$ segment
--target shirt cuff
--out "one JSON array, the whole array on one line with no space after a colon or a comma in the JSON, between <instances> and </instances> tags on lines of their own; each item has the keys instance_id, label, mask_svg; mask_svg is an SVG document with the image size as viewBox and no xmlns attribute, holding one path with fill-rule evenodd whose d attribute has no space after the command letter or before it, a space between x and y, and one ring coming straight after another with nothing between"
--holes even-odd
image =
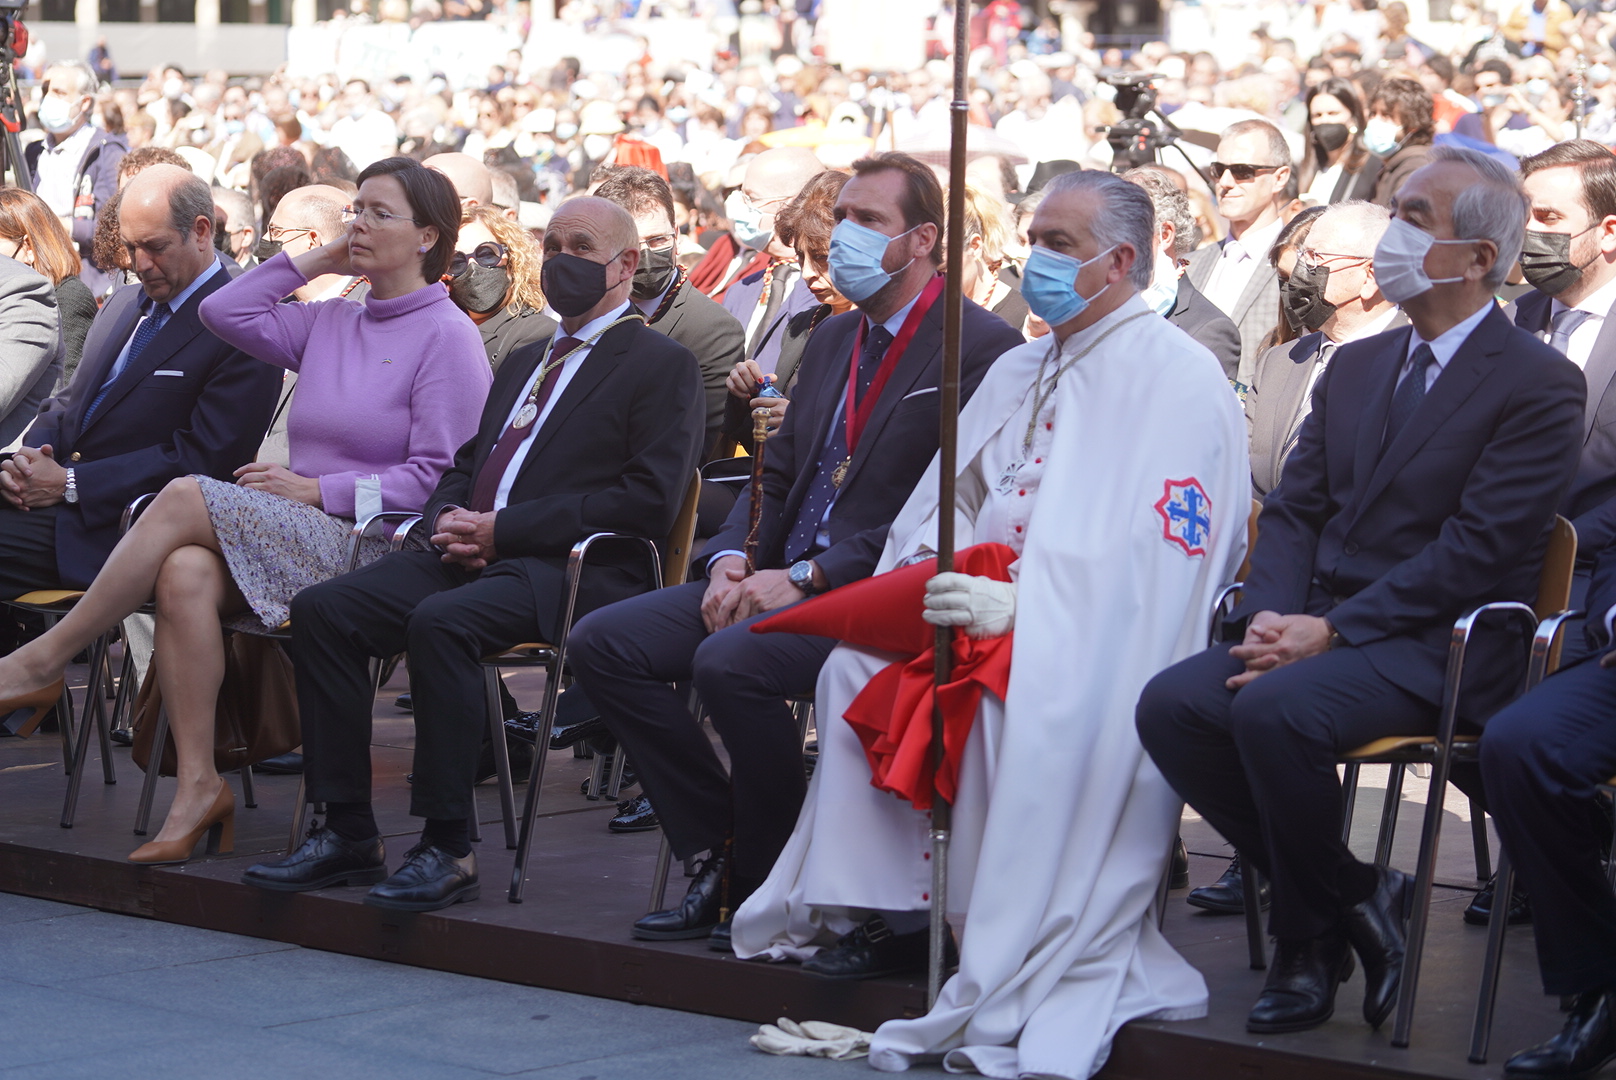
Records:
<instances>
[{"instance_id":1,"label":"shirt cuff","mask_svg":"<svg viewBox=\"0 0 1616 1080\"><path fill-rule=\"evenodd\" d=\"M1603 625L1606 635L1606 639L1607 643L1613 643L1616 639L1616 631L1613 631L1613 622L1616 622L1616 605L1612 605L1610 609L1605 612L1603 619Z\"/></svg>"},{"instance_id":2,"label":"shirt cuff","mask_svg":"<svg viewBox=\"0 0 1616 1080\"><path fill-rule=\"evenodd\" d=\"M706 563L706 572L710 578L713 565L720 559L726 556L736 556L744 559L745 555L744 551L731 549L726 549L711 556Z\"/></svg>"}]
</instances>

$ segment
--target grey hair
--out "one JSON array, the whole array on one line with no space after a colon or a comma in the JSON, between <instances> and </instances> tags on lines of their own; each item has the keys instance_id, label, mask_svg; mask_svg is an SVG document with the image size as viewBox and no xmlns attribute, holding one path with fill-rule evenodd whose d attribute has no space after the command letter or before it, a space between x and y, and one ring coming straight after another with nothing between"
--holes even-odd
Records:
<instances>
[{"instance_id":1,"label":"grey hair","mask_svg":"<svg viewBox=\"0 0 1616 1080\"><path fill-rule=\"evenodd\" d=\"M1363 200L1348 200L1327 206L1324 213L1314 224L1313 229L1326 222L1350 235L1353 250L1339 254L1359 254L1371 257L1381 237L1389 225L1391 218L1390 211L1385 207Z\"/></svg>"},{"instance_id":2,"label":"grey hair","mask_svg":"<svg viewBox=\"0 0 1616 1080\"><path fill-rule=\"evenodd\" d=\"M1043 190L1050 196L1072 192L1088 192L1096 196L1099 203L1089 222L1093 238L1101 251L1123 243L1133 247L1135 258L1128 278L1136 290L1144 290L1150 285L1154 260L1155 215L1150 196L1139 186L1113 174L1096 170L1081 170L1062 174L1051 180Z\"/></svg>"},{"instance_id":3,"label":"grey hair","mask_svg":"<svg viewBox=\"0 0 1616 1080\"><path fill-rule=\"evenodd\" d=\"M64 60L56 63L49 64L46 73L46 79L48 83L50 73L56 71L71 71L77 75L79 84L76 92L80 95L89 95L93 94L98 84L98 78L88 64L82 61L72 60Z\"/></svg>"},{"instance_id":4,"label":"grey hair","mask_svg":"<svg viewBox=\"0 0 1616 1080\"><path fill-rule=\"evenodd\" d=\"M503 169L490 169L493 205L502 208L516 208L519 202L520 190L515 177Z\"/></svg>"},{"instance_id":5,"label":"grey hair","mask_svg":"<svg viewBox=\"0 0 1616 1080\"><path fill-rule=\"evenodd\" d=\"M1225 129L1220 136L1220 142L1230 138L1248 134L1260 134L1267 140L1269 161L1265 162L1253 162L1248 164L1263 164L1276 166L1293 165L1293 160L1289 146L1279 128L1266 120L1258 119L1249 119L1236 122Z\"/></svg>"},{"instance_id":6,"label":"grey hair","mask_svg":"<svg viewBox=\"0 0 1616 1080\"><path fill-rule=\"evenodd\" d=\"M1484 278L1484 283L1493 288L1501 286L1520 255L1531 203L1516 172L1489 155L1473 150L1450 146L1435 146L1426 163L1451 162L1465 164L1477 174L1479 183L1467 185L1454 199L1450 215L1455 238L1488 240L1494 243L1498 252L1494 265Z\"/></svg>"},{"instance_id":7,"label":"grey hair","mask_svg":"<svg viewBox=\"0 0 1616 1080\"><path fill-rule=\"evenodd\" d=\"M1150 196L1158 230L1163 221L1174 226L1174 247L1171 255L1180 258L1187 256L1196 247L1197 227L1187 196L1157 167L1146 166L1132 169L1121 175L1124 180L1138 185Z\"/></svg>"},{"instance_id":8,"label":"grey hair","mask_svg":"<svg viewBox=\"0 0 1616 1080\"><path fill-rule=\"evenodd\" d=\"M256 230L251 200L246 194L236 190L215 186L211 189L215 206L224 211L224 219L231 232L243 227L252 228L256 236Z\"/></svg>"},{"instance_id":9,"label":"grey hair","mask_svg":"<svg viewBox=\"0 0 1616 1080\"><path fill-rule=\"evenodd\" d=\"M169 195L169 201L172 227L184 236L190 234L198 217L205 217L210 225L210 237L214 220L215 205L212 190L207 182L194 175L188 175L177 181Z\"/></svg>"}]
</instances>

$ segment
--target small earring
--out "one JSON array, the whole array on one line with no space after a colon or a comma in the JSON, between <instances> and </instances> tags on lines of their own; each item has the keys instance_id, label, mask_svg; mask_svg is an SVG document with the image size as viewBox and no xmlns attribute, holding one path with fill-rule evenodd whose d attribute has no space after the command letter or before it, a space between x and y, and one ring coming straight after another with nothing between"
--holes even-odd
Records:
<instances>
[{"instance_id":1,"label":"small earring","mask_svg":"<svg viewBox=\"0 0 1616 1080\"><path fill-rule=\"evenodd\" d=\"M418 253L422 254L426 254L430 250L430 246L424 245L418 249Z\"/></svg>"}]
</instances>

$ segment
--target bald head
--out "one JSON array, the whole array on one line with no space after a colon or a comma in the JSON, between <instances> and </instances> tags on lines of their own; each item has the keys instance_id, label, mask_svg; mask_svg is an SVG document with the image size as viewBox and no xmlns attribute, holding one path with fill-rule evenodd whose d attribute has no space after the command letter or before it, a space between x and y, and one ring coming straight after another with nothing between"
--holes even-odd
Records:
<instances>
[{"instance_id":1,"label":"bald head","mask_svg":"<svg viewBox=\"0 0 1616 1080\"><path fill-rule=\"evenodd\" d=\"M149 298L163 303L180 293L215 261L212 246L214 203L210 187L188 170L169 164L156 164L134 176L121 193L119 207L119 230L133 266Z\"/></svg>"},{"instance_id":2,"label":"bald head","mask_svg":"<svg viewBox=\"0 0 1616 1080\"><path fill-rule=\"evenodd\" d=\"M810 151L803 147L782 147L761 152L748 164L742 185L754 202L794 197L812 177L825 170L823 163Z\"/></svg>"},{"instance_id":3,"label":"bald head","mask_svg":"<svg viewBox=\"0 0 1616 1080\"><path fill-rule=\"evenodd\" d=\"M434 155L425 159L423 164L442 173L449 178L463 204L493 205L493 182L491 172L482 162L467 154L455 152Z\"/></svg>"},{"instance_id":4,"label":"bald head","mask_svg":"<svg viewBox=\"0 0 1616 1080\"><path fill-rule=\"evenodd\" d=\"M583 196L567 200L556 211L545 231L542 244L545 263L542 283L551 304L563 317L562 325L569 333L626 303L640 256L639 238L633 217L622 207L599 197ZM563 268L569 260L557 257L567 256L605 265L605 293L589 307L589 289L563 287L577 284L575 273ZM557 276L552 279L551 260L557 260Z\"/></svg>"},{"instance_id":5,"label":"bald head","mask_svg":"<svg viewBox=\"0 0 1616 1080\"><path fill-rule=\"evenodd\" d=\"M281 230L312 230L319 238L311 247L334 241L346 231L341 219L341 210L349 201L343 190L327 185L309 185L289 191L278 204L270 222L271 229Z\"/></svg>"}]
</instances>

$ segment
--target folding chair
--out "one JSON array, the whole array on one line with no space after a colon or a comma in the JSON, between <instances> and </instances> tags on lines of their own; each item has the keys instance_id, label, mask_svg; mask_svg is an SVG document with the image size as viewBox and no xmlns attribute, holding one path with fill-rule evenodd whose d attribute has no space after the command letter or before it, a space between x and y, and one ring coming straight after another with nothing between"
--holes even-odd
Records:
<instances>
[{"instance_id":1,"label":"folding chair","mask_svg":"<svg viewBox=\"0 0 1616 1080\"><path fill-rule=\"evenodd\" d=\"M534 743L535 747L519 832L514 845L516 851L508 897L510 903L520 903L525 886L526 866L537 816L538 803L562 680L566 675L566 644L575 620L577 596L588 553L596 544L616 542L639 546L648 558L654 590L662 588L666 572L682 582L693 538L701 475L694 473L672 531L661 552L655 542L646 538L606 532L594 534L572 545L563 580L565 602L556 642L525 643L483 661L498 679L497 668L511 665L541 667L547 672ZM503 787L510 779L497 694L491 693L489 708L496 731L494 739L495 759ZM626 755L619 750L613 770L612 790L619 786ZM591 781L598 786L599 761Z\"/></svg>"}]
</instances>

